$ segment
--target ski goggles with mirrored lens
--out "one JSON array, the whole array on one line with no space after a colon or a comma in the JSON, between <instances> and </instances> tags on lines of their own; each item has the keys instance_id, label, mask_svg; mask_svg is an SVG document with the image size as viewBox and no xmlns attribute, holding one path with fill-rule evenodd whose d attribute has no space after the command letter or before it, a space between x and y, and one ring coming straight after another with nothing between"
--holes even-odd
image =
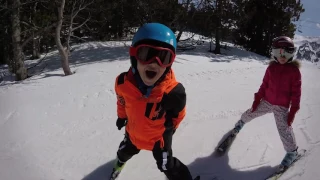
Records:
<instances>
[{"instance_id":1,"label":"ski goggles with mirrored lens","mask_svg":"<svg viewBox=\"0 0 320 180\"><path fill-rule=\"evenodd\" d=\"M289 53L294 53L296 49L295 47L291 47L279 46L274 46L273 49L285 49L283 50Z\"/></svg>"},{"instance_id":2,"label":"ski goggles with mirrored lens","mask_svg":"<svg viewBox=\"0 0 320 180\"><path fill-rule=\"evenodd\" d=\"M290 48L286 48L288 47L284 48L278 48L272 49L272 53L274 57L275 56L277 58L282 58L280 57L284 58L289 59L293 57L295 52L295 48L294 47Z\"/></svg>"},{"instance_id":3,"label":"ski goggles with mirrored lens","mask_svg":"<svg viewBox=\"0 0 320 180\"><path fill-rule=\"evenodd\" d=\"M153 61L157 61L160 66L163 67L167 67L171 66L174 61L175 57L175 54L171 49L167 48L159 47L145 44L141 44L136 47L130 47L130 56L134 56L140 63L145 64L149 64L153 62Z\"/></svg>"}]
</instances>

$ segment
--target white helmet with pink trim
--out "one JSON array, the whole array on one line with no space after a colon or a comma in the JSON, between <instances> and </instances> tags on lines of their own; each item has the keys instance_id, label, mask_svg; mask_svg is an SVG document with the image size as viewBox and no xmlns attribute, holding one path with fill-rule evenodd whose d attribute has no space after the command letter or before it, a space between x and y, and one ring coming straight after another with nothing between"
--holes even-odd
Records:
<instances>
[{"instance_id":1,"label":"white helmet with pink trim","mask_svg":"<svg viewBox=\"0 0 320 180\"><path fill-rule=\"evenodd\" d=\"M295 47L292 39L286 36L280 36L273 39L272 46L272 55L275 60L278 61L278 58L283 57L287 59L289 63L293 58L296 51L296 47Z\"/></svg>"}]
</instances>

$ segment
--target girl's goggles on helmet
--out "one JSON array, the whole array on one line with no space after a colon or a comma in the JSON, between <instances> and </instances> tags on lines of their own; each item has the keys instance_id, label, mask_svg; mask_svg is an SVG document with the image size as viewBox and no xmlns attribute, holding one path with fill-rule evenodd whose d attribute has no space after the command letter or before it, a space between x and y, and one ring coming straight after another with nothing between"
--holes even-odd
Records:
<instances>
[{"instance_id":1,"label":"girl's goggles on helmet","mask_svg":"<svg viewBox=\"0 0 320 180\"><path fill-rule=\"evenodd\" d=\"M294 47L273 47L272 50L273 57L274 55L277 59L280 58L284 58L289 59L293 57L296 50L296 48Z\"/></svg>"},{"instance_id":2,"label":"girl's goggles on helmet","mask_svg":"<svg viewBox=\"0 0 320 180\"><path fill-rule=\"evenodd\" d=\"M163 67L167 67L171 66L174 61L175 57L175 54L171 49L167 48L159 47L145 44L141 44L136 47L131 46L130 49L130 56L134 56L140 63L145 64L149 64L153 62L153 61L157 61L160 66Z\"/></svg>"}]
</instances>

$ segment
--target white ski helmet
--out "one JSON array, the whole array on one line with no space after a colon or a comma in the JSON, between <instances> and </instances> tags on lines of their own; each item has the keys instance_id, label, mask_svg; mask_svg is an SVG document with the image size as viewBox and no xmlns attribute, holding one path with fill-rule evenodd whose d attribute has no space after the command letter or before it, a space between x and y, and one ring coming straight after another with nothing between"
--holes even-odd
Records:
<instances>
[{"instance_id":1,"label":"white ski helmet","mask_svg":"<svg viewBox=\"0 0 320 180\"><path fill-rule=\"evenodd\" d=\"M293 58L296 51L296 47L295 47L293 42L292 39L286 36L280 36L273 39L273 40L271 48L272 48L272 55L275 60L278 61L278 58L283 57L287 59L289 63L290 62L291 62Z\"/></svg>"}]
</instances>

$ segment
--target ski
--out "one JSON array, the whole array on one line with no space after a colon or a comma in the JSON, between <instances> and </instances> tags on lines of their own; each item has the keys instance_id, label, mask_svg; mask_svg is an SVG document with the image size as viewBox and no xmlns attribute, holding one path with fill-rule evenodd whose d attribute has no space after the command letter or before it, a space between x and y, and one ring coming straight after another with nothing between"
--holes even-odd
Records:
<instances>
[{"instance_id":1,"label":"ski","mask_svg":"<svg viewBox=\"0 0 320 180\"><path fill-rule=\"evenodd\" d=\"M232 130L229 135L220 143L216 149L216 152L220 155L224 155L228 150L236 137L236 135Z\"/></svg>"},{"instance_id":2,"label":"ski","mask_svg":"<svg viewBox=\"0 0 320 180\"><path fill-rule=\"evenodd\" d=\"M284 167L280 165L277 171L278 172L276 172L272 174L264 180L278 180L289 168L294 166L295 162L296 162L300 159L305 155L306 151L305 149L302 149L298 151L298 155L297 158L293 161L291 165L287 167Z\"/></svg>"}]
</instances>

